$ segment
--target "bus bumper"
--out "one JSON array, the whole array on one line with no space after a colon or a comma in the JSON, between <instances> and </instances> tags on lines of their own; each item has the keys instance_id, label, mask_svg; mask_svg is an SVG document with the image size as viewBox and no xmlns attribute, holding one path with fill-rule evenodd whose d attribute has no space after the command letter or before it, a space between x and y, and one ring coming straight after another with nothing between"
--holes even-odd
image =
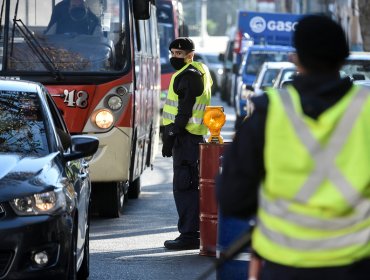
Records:
<instances>
[{"instance_id":1,"label":"bus bumper","mask_svg":"<svg viewBox=\"0 0 370 280\"><path fill-rule=\"evenodd\" d=\"M99 140L99 146L98 150L90 162L90 177L92 182L114 182L125 181L129 179L129 171L131 159L131 138L132 128L121 127L119 128L113 128L110 132L99 134L94 134Z\"/></svg>"}]
</instances>

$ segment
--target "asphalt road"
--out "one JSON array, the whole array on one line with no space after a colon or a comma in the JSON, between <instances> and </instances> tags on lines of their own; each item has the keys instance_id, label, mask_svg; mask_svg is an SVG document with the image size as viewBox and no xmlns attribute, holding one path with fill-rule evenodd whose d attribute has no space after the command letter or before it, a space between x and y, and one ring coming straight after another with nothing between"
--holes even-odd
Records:
<instances>
[{"instance_id":1,"label":"asphalt road","mask_svg":"<svg viewBox=\"0 0 370 280\"><path fill-rule=\"evenodd\" d=\"M177 227L177 216L172 191L172 158L163 158L159 153L155 160L153 170L147 169L141 177L142 193L138 199L129 200L125 206L124 213L119 219L102 219L94 216L91 223L90 240L90 279L115 279L164 280L162 279L185 280L196 279L213 264L215 257L199 256L199 250L175 251L169 251L163 246L163 242L168 239L173 239L178 236ZM235 118L232 108L214 97L211 104L224 106L227 121L222 130L222 135L225 141L230 141L233 134L233 125ZM214 273L205 279L216 279L216 274Z\"/></svg>"}]
</instances>

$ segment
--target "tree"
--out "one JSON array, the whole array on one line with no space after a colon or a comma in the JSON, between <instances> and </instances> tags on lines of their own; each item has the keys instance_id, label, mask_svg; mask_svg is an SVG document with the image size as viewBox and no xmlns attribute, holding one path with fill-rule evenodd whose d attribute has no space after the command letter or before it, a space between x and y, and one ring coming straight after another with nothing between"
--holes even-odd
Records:
<instances>
[{"instance_id":1,"label":"tree","mask_svg":"<svg viewBox=\"0 0 370 280\"><path fill-rule=\"evenodd\" d=\"M370 0L358 0L359 14L359 20L361 28L361 34L363 42L363 47L364 51L370 51Z\"/></svg>"}]
</instances>

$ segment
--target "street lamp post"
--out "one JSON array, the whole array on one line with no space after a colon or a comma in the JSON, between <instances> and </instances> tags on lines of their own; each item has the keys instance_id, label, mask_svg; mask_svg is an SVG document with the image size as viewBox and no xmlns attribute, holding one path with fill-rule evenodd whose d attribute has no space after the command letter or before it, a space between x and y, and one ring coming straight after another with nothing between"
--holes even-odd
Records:
<instances>
[{"instance_id":1,"label":"street lamp post","mask_svg":"<svg viewBox=\"0 0 370 280\"><path fill-rule=\"evenodd\" d=\"M207 0L201 0L201 37L200 44L203 49L205 46L205 42L207 34Z\"/></svg>"}]
</instances>

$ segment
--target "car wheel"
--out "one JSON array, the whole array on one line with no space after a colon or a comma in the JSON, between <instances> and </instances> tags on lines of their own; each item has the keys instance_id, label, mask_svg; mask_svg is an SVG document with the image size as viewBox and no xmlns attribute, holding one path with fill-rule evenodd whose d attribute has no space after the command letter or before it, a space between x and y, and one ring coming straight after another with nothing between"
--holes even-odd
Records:
<instances>
[{"instance_id":1,"label":"car wheel","mask_svg":"<svg viewBox=\"0 0 370 280\"><path fill-rule=\"evenodd\" d=\"M102 189L101 195L99 209L99 216L107 218L118 218L123 212L123 208L125 199L124 182L114 182L112 183L105 183L101 186L98 186Z\"/></svg>"},{"instance_id":2,"label":"car wheel","mask_svg":"<svg viewBox=\"0 0 370 280\"><path fill-rule=\"evenodd\" d=\"M77 273L77 279L80 280L84 280L88 279L89 275L90 256L89 255L89 239L90 219L90 212L88 215L88 220L86 233L85 240L84 249L83 260L81 264L80 268Z\"/></svg>"},{"instance_id":3,"label":"car wheel","mask_svg":"<svg viewBox=\"0 0 370 280\"><path fill-rule=\"evenodd\" d=\"M130 183L128 191L128 197L133 199L137 199L139 196L141 192L141 186L140 177L137 178L137 179Z\"/></svg>"}]
</instances>

